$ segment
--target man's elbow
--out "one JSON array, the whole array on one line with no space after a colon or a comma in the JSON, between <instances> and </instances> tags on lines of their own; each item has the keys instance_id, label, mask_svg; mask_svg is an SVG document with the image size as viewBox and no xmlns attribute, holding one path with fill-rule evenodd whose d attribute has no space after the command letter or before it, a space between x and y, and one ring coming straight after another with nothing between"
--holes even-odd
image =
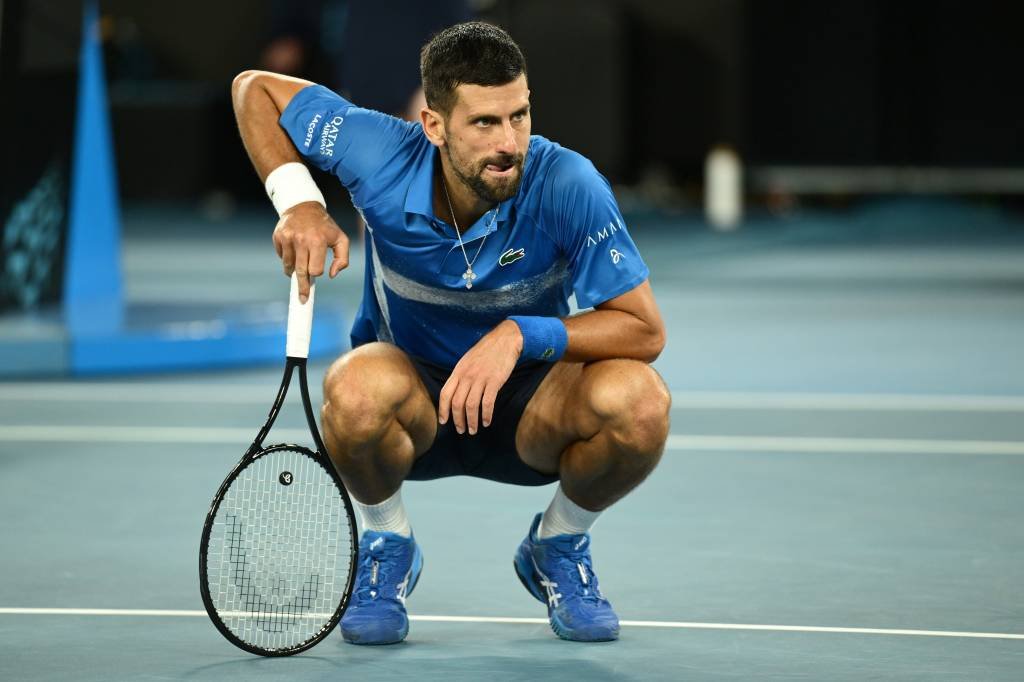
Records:
<instances>
[{"instance_id":1,"label":"man's elbow","mask_svg":"<svg viewBox=\"0 0 1024 682\"><path fill-rule=\"evenodd\" d=\"M267 76L267 72L254 69L248 69L235 77L231 82L231 101L234 105L234 110L238 111L240 107L247 97L253 92L253 88L262 87Z\"/></svg>"},{"instance_id":2,"label":"man's elbow","mask_svg":"<svg viewBox=\"0 0 1024 682\"><path fill-rule=\"evenodd\" d=\"M248 90L254 85L261 75L260 71L250 69L241 72L233 79L231 88L232 100L237 106Z\"/></svg>"},{"instance_id":3,"label":"man's elbow","mask_svg":"<svg viewBox=\"0 0 1024 682\"><path fill-rule=\"evenodd\" d=\"M662 324L650 331L647 341L643 346L645 351L643 360L648 363L653 363L660 355L664 349L667 341L667 332Z\"/></svg>"}]
</instances>

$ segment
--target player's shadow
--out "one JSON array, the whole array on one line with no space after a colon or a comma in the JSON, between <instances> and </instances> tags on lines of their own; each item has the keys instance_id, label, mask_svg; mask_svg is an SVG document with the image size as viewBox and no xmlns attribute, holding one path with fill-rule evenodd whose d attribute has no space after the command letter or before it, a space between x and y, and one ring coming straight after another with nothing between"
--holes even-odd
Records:
<instances>
[{"instance_id":1,"label":"player's shadow","mask_svg":"<svg viewBox=\"0 0 1024 682\"><path fill-rule=\"evenodd\" d=\"M304 654L283 658L245 657L194 668L185 674L186 679L224 680L229 679L277 679L280 675L290 679L373 679L379 682L390 680L436 680L447 682L456 679L493 679L505 681L519 680L532 682L538 679L577 679L591 681L617 681L633 679L616 666L608 666L583 658L583 648L612 646L616 644L581 645L558 641L557 646L579 649L573 653L563 650L561 655L538 657L525 653L521 656L499 655L461 655L465 649L457 645L448 647L430 642L406 642L399 645L384 647L362 647L346 646L329 657ZM514 650L516 642L509 642L509 648Z\"/></svg>"},{"instance_id":2,"label":"player's shadow","mask_svg":"<svg viewBox=\"0 0 1024 682\"><path fill-rule=\"evenodd\" d=\"M309 675L310 663L315 663L318 671L336 675L335 668L339 667L339 662L326 657L300 654L293 657L263 657L255 655L243 656L220 662L193 668L185 672L183 679L213 680L254 679L274 679L286 675L290 678L299 674L305 679L318 679ZM306 661L306 665L289 665L287 661Z\"/></svg>"}]
</instances>

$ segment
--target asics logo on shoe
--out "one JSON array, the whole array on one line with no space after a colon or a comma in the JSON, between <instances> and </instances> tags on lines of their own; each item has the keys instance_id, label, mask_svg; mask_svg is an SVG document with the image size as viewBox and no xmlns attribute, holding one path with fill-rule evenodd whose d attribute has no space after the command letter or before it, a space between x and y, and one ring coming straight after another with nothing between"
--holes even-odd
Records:
<instances>
[{"instance_id":1,"label":"asics logo on shoe","mask_svg":"<svg viewBox=\"0 0 1024 682\"><path fill-rule=\"evenodd\" d=\"M539 583L546 589L548 603L553 607L558 607L562 596L557 590L558 584L552 581L544 574L540 570L535 559L531 558L535 572L540 578Z\"/></svg>"},{"instance_id":2,"label":"asics logo on shoe","mask_svg":"<svg viewBox=\"0 0 1024 682\"><path fill-rule=\"evenodd\" d=\"M368 546L371 551L383 545L385 541L385 537L379 537Z\"/></svg>"},{"instance_id":3,"label":"asics logo on shoe","mask_svg":"<svg viewBox=\"0 0 1024 682\"><path fill-rule=\"evenodd\" d=\"M407 590L412 571L411 566L403 581L396 586L396 598L404 605L406 602Z\"/></svg>"},{"instance_id":4,"label":"asics logo on shoe","mask_svg":"<svg viewBox=\"0 0 1024 682\"><path fill-rule=\"evenodd\" d=\"M546 579L541 579L540 584L546 589L548 602L552 607L557 607L562 596L561 594L556 591L557 585L558 584Z\"/></svg>"}]
</instances>

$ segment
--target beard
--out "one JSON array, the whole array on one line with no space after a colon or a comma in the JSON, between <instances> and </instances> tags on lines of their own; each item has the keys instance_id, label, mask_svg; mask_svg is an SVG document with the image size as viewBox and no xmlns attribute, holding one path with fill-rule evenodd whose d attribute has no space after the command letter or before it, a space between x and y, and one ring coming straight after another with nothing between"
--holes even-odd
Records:
<instances>
[{"instance_id":1,"label":"beard","mask_svg":"<svg viewBox=\"0 0 1024 682\"><path fill-rule=\"evenodd\" d=\"M503 155L485 159L475 164L462 162L453 152L450 144L444 146L452 169L463 185L486 203L499 203L508 199L517 193L522 182L525 154ZM484 175L487 165L494 165L502 168L515 167L515 173L509 177L486 179Z\"/></svg>"}]
</instances>

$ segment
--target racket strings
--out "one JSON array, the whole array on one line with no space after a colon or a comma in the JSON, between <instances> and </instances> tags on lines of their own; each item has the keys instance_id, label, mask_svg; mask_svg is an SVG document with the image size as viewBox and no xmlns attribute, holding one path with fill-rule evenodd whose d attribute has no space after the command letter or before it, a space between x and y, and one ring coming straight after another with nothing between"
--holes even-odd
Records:
<instances>
[{"instance_id":1,"label":"racket strings","mask_svg":"<svg viewBox=\"0 0 1024 682\"><path fill-rule=\"evenodd\" d=\"M207 556L208 587L215 608L223 624L242 641L268 651L292 649L317 636L331 622L347 584L353 543L344 502L332 476L312 457L301 450L281 449L265 453L242 470L224 495L213 524Z\"/></svg>"}]
</instances>

